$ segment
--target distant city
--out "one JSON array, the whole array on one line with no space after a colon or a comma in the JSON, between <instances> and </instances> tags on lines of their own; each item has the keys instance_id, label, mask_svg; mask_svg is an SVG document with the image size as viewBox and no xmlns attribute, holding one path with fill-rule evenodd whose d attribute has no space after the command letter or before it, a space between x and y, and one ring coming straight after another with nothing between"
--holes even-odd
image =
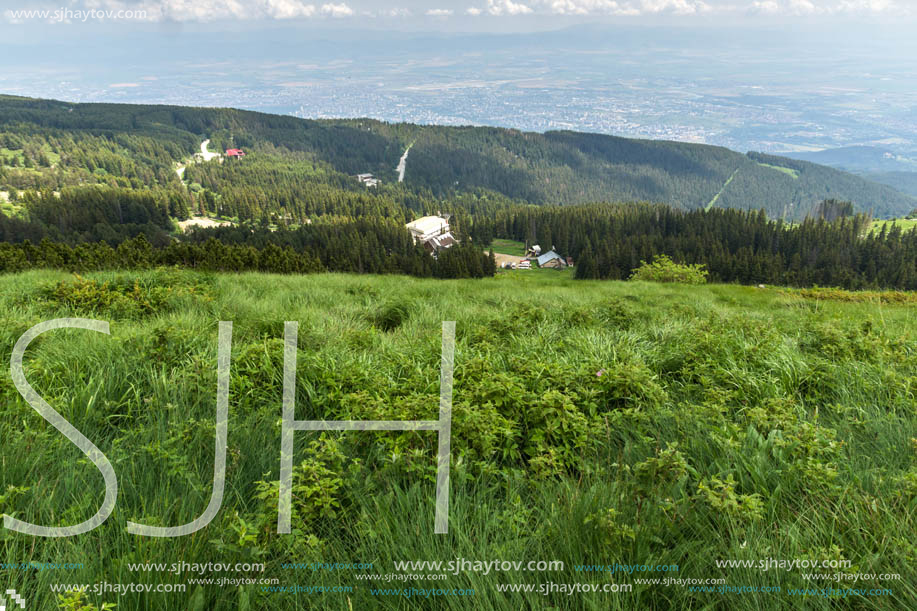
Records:
<instances>
[{"instance_id":1,"label":"distant city","mask_svg":"<svg viewBox=\"0 0 917 611\"><path fill-rule=\"evenodd\" d=\"M150 54L141 35L134 50L114 65L91 60L105 50L89 41L85 57L59 57L53 50L22 46L25 62L1 58L0 92L77 101L139 102L207 106L227 106L314 118L365 117L425 124L497 126L536 131L571 130L721 145L738 151L801 152L864 144L912 156L917 147L917 67L900 52L882 56L881 40L846 41L827 56L819 47L831 41L777 32L740 33L711 43L696 32L655 32L651 38L638 28L612 30L581 27L557 32L513 35L421 35L339 33L334 40L314 39L285 30L278 31L276 47L239 33L230 44L217 33L179 35Z\"/></svg>"}]
</instances>

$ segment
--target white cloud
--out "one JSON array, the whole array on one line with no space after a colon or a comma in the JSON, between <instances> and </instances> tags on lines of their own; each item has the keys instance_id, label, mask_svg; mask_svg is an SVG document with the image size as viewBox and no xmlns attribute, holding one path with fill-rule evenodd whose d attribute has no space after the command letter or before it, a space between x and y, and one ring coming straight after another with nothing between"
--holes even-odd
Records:
<instances>
[{"instance_id":1,"label":"white cloud","mask_svg":"<svg viewBox=\"0 0 917 611\"><path fill-rule=\"evenodd\" d=\"M642 0L641 7L645 13L661 13L668 12L680 15L684 15L707 12L712 8L701 0Z\"/></svg>"},{"instance_id":2,"label":"white cloud","mask_svg":"<svg viewBox=\"0 0 917 611\"><path fill-rule=\"evenodd\" d=\"M392 8L380 12L380 15L388 17L409 17L413 15L413 14L409 9L405 8Z\"/></svg>"},{"instance_id":3,"label":"white cloud","mask_svg":"<svg viewBox=\"0 0 917 611\"><path fill-rule=\"evenodd\" d=\"M510 16L531 14L535 12L532 8L527 5L509 0L487 0L488 4L486 8L471 7L466 10L466 14L473 16L479 16L485 13L494 16Z\"/></svg>"},{"instance_id":4,"label":"white cloud","mask_svg":"<svg viewBox=\"0 0 917 611\"><path fill-rule=\"evenodd\" d=\"M618 14L625 9L617 2L613 0L548 0L548 7L552 13L563 15L585 15L593 13Z\"/></svg>"},{"instance_id":5,"label":"white cloud","mask_svg":"<svg viewBox=\"0 0 917 611\"><path fill-rule=\"evenodd\" d=\"M811 14L818 11L818 7L814 3L809 0L790 0L790 8L797 14Z\"/></svg>"},{"instance_id":6,"label":"white cloud","mask_svg":"<svg viewBox=\"0 0 917 611\"><path fill-rule=\"evenodd\" d=\"M187 0L162 0L158 1L148 2L141 5L147 12L147 18L156 21L160 20L177 21L213 21L225 19L243 19L257 13L262 17L267 15L273 2L256 2L247 10L245 6L239 2L232 0L225 2L219 2L215 0L200 0L195 2ZM103 8L116 10L121 9L118 2L102 1Z\"/></svg>"},{"instance_id":7,"label":"white cloud","mask_svg":"<svg viewBox=\"0 0 917 611\"><path fill-rule=\"evenodd\" d=\"M834 15L849 14L909 14L915 11L907 6L914 0L747 0L743 2L728 0L534 0L540 13L545 12L560 15L593 15L634 16L663 14L682 15L694 15L710 13L727 14L741 12L782 16Z\"/></svg>"},{"instance_id":8,"label":"white cloud","mask_svg":"<svg viewBox=\"0 0 917 611\"><path fill-rule=\"evenodd\" d=\"M908 12L908 9L900 5L900 3L894 0L841 0L839 8L844 11L851 12L872 12L876 13L889 12Z\"/></svg>"},{"instance_id":9,"label":"white cloud","mask_svg":"<svg viewBox=\"0 0 917 611\"><path fill-rule=\"evenodd\" d=\"M339 4L326 4L322 5L321 10L322 14L333 17L345 17L354 16L354 11L346 4L343 3Z\"/></svg>"},{"instance_id":10,"label":"white cloud","mask_svg":"<svg viewBox=\"0 0 917 611\"><path fill-rule=\"evenodd\" d=\"M751 9L756 12L768 14L775 14L780 12L781 8L778 2L774 0L764 0L762 1L757 1L753 2Z\"/></svg>"},{"instance_id":11,"label":"white cloud","mask_svg":"<svg viewBox=\"0 0 917 611\"><path fill-rule=\"evenodd\" d=\"M302 0L201 0L146 0L138 5L129 5L147 10L148 19L154 20L191 21L211 21L231 19L248 20L267 19L282 20L314 17L320 15L331 17L350 17L356 13L345 3L326 3L319 8ZM123 7L123 3L116 0L94 0L93 4L103 4L104 8Z\"/></svg>"},{"instance_id":12,"label":"white cloud","mask_svg":"<svg viewBox=\"0 0 917 611\"><path fill-rule=\"evenodd\" d=\"M821 12L830 12L830 9L823 5L819 7L810 0L759 0L752 3L751 11L755 12L774 15L779 15L783 14L796 16L801 15L809 15Z\"/></svg>"},{"instance_id":13,"label":"white cloud","mask_svg":"<svg viewBox=\"0 0 917 611\"><path fill-rule=\"evenodd\" d=\"M541 0L541 4L550 12L559 15L593 15L636 16L650 14L670 13L678 15L687 15L708 12L714 9L703 0L554 0Z\"/></svg>"},{"instance_id":14,"label":"white cloud","mask_svg":"<svg viewBox=\"0 0 917 611\"><path fill-rule=\"evenodd\" d=\"M811 17L839 15L886 16L903 16L917 14L917 0L470 0L439 0L436 8L429 8L417 0L406 0L402 3L412 8L381 8L370 0L65 0L15 0L25 9L53 9L62 4L72 10L144 10L148 21L208 22L222 20L279 20L352 17L369 18L426 16L445 17L461 14L472 16L522 16L532 14L550 15L635 17L660 15L687 16L708 14L783 17ZM3 11L7 21L12 19L11 13Z\"/></svg>"},{"instance_id":15,"label":"white cloud","mask_svg":"<svg viewBox=\"0 0 917 611\"><path fill-rule=\"evenodd\" d=\"M486 10L490 15L498 16L507 15L512 16L517 15L530 14L534 10L524 4L514 2L511 0L488 0L488 6Z\"/></svg>"},{"instance_id":16,"label":"white cloud","mask_svg":"<svg viewBox=\"0 0 917 611\"><path fill-rule=\"evenodd\" d=\"M752 12L774 15L796 16L819 15L872 14L907 15L912 11L905 0L836 0L832 1L820 0L755 0L748 9Z\"/></svg>"},{"instance_id":17,"label":"white cloud","mask_svg":"<svg viewBox=\"0 0 917 611\"><path fill-rule=\"evenodd\" d=\"M268 0L266 10L268 16L275 19L287 19L312 16L315 12L314 5L301 3L299 0Z\"/></svg>"}]
</instances>

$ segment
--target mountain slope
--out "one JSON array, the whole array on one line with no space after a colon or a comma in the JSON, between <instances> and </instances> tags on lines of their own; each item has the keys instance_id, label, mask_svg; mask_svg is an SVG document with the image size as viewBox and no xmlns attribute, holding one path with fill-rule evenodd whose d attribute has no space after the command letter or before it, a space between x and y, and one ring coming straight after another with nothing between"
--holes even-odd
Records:
<instances>
[{"instance_id":1,"label":"mountain slope","mask_svg":"<svg viewBox=\"0 0 917 611\"><path fill-rule=\"evenodd\" d=\"M509 198L539 204L571 204L592 201L656 201L688 210L714 206L766 210L770 216L800 219L820 200L830 198L852 201L858 211L871 211L878 217L896 217L917 207L917 200L884 185L812 163L752 153L745 155L724 148L676 142L640 140L564 131L539 134L498 128L421 126L410 124L390 124L368 119L315 121L239 110L140 105L83 104L0 96L0 148L13 151L20 140L23 159L36 158L32 168L15 169L4 160L0 175L0 188L19 188L23 186L61 186L79 175L79 184L94 179L85 175L86 159L105 153L101 166L109 177L122 175L132 184L175 186L179 184L172 165L196 151L204 138L211 138L211 151L240 146L269 160L287 157L309 164L309 175L317 168L340 189L357 189L345 176L369 171L382 179L385 186L397 182L396 165L407 146L413 143L403 186L391 195L397 200L410 191L445 198L468 192L496 192ZM42 166L35 151L60 157L60 161ZM22 185L28 177L35 185Z\"/></svg>"},{"instance_id":2,"label":"mountain slope","mask_svg":"<svg viewBox=\"0 0 917 611\"><path fill-rule=\"evenodd\" d=\"M900 192L911 196L917 198L917 171L908 171L904 172L864 172L859 174L868 180L889 186Z\"/></svg>"}]
</instances>

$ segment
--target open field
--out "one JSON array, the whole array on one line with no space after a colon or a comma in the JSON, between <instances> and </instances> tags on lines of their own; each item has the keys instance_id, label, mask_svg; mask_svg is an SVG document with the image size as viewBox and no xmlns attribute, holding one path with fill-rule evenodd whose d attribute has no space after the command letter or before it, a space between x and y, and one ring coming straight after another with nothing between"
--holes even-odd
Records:
<instances>
[{"instance_id":1,"label":"open field","mask_svg":"<svg viewBox=\"0 0 917 611\"><path fill-rule=\"evenodd\" d=\"M917 219L895 219L891 220L881 220L873 221L870 231L878 233L882 228L883 225L887 225L890 230L893 226L897 226L901 227L902 231L908 231L916 227L917 227Z\"/></svg>"},{"instance_id":2,"label":"open field","mask_svg":"<svg viewBox=\"0 0 917 611\"><path fill-rule=\"evenodd\" d=\"M495 238L491 245L495 253L500 254L504 254L519 257L523 257L525 254L525 243L509 239Z\"/></svg>"},{"instance_id":3,"label":"open field","mask_svg":"<svg viewBox=\"0 0 917 611\"><path fill-rule=\"evenodd\" d=\"M267 609L730 609L908 609L917 595L917 351L917 312L912 306L847 300L841 292L798 292L723 285L683 286L573 280L570 273L539 269L476 281L437 281L395 276L214 274L158 269L149 272L88 274L84 280L58 271L0 276L0 359L7 363L22 332L42 321L73 315L111 322L111 336L80 330L52 331L36 340L24 355L28 382L109 458L119 479L118 504L108 521L89 534L63 539L35 538L0 528L0 580L28 597L29 609L57 609L54 584L141 583L181 586L185 593L86 594L84 610L116 602L117 611ZM91 517L102 503L105 487L97 469L19 397L8 371L0 375L0 512L41 525L75 524ZM436 435L432 432L295 433L293 535L276 534L285 321L299 321L297 419L435 420L439 401L440 327L443 320L457 321L449 534L433 535ZM233 321L225 498L211 525L192 535L167 540L128 534L126 521L165 526L185 525L203 513L212 491L218 321ZM557 571L395 570L395 561L563 561ZM803 577L837 570L718 568L717 561L816 560L850 574L899 575L850 581ZM514 584L538 588L547 583L625 585L618 593L502 593L497 587ZM142 570L133 563L264 563L265 571ZM645 585L637 580L663 578L719 581L715 587L781 588L770 592L692 591L709 585ZM575 566L616 564L670 566L667 572L594 572ZM374 589L474 589L474 596L382 594ZM373 564L371 569L314 570L283 565L308 562ZM197 578L275 580L269 585L200 585ZM271 586L352 588L345 592L271 593ZM8 568L21 562L76 563L80 568L37 570ZM447 574L443 580L391 578L392 574ZM794 590L805 587L837 594L800 596ZM859 595L848 588L884 590L880 595Z\"/></svg>"},{"instance_id":4,"label":"open field","mask_svg":"<svg viewBox=\"0 0 917 611\"><path fill-rule=\"evenodd\" d=\"M798 170L781 166L763 163L758 162L760 166L772 169L779 172L783 173L791 177L795 180L798 180L800 175Z\"/></svg>"}]
</instances>

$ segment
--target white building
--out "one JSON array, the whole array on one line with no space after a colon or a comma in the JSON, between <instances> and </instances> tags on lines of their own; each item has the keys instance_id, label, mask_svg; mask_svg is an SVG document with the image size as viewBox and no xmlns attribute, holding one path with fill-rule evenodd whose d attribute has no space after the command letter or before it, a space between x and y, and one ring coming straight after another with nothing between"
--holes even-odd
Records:
<instances>
[{"instance_id":1,"label":"white building","mask_svg":"<svg viewBox=\"0 0 917 611\"><path fill-rule=\"evenodd\" d=\"M356 175L357 180L363 184L368 187L376 187L380 182L380 180L374 177L373 174L365 173Z\"/></svg>"},{"instance_id":2,"label":"white building","mask_svg":"<svg viewBox=\"0 0 917 611\"><path fill-rule=\"evenodd\" d=\"M453 246L457 241L452 234L447 218L440 216L425 216L405 225L413 237L415 243L421 243L434 254L439 251Z\"/></svg>"},{"instance_id":3,"label":"white building","mask_svg":"<svg viewBox=\"0 0 917 611\"><path fill-rule=\"evenodd\" d=\"M450 233L450 227L447 219L439 216L425 216L405 225L414 238L415 242L425 242L435 237Z\"/></svg>"}]
</instances>

